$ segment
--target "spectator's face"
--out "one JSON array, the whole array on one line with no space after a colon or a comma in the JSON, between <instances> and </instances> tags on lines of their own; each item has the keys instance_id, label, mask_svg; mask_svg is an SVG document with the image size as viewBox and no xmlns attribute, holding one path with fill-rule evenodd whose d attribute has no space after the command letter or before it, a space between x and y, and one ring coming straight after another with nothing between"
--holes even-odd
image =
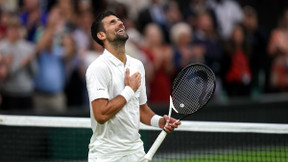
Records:
<instances>
[{"instance_id":1,"label":"spectator's face","mask_svg":"<svg viewBox=\"0 0 288 162\"><path fill-rule=\"evenodd\" d=\"M179 40L179 44L185 44L186 45L191 43L191 32L189 31L184 31L179 35L179 39L177 40Z\"/></svg>"},{"instance_id":2,"label":"spectator's face","mask_svg":"<svg viewBox=\"0 0 288 162\"><path fill-rule=\"evenodd\" d=\"M19 39L20 37L20 27L16 26L10 26L12 27L8 27L7 32L7 38L11 41L15 41Z\"/></svg>"},{"instance_id":3,"label":"spectator's face","mask_svg":"<svg viewBox=\"0 0 288 162\"><path fill-rule=\"evenodd\" d=\"M255 16L251 16L245 15L244 17L243 24L245 27L246 28L249 30L255 30L257 27L257 17Z\"/></svg>"},{"instance_id":4,"label":"spectator's face","mask_svg":"<svg viewBox=\"0 0 288 162\"><path fill-rule=\"evenodd\" d=\"M83 29L88 31L89 30L90 30L91 25L93 22L93 17L91 13L86 13L86 15L85 13L81 19L80 17L81 21L80 19L80 24L78 25L81 25Z\"/></svg>"},{"instance_id":5,"label":"spectator's face","mask_svg":"<svg viewBox=\"0 0 288 162\"><path fill-rule=\"evenodd\" d=\"M150 44L157 45L161 44L163 40L162 41L162 37L161 30L155 25L148 25L145 31L145 38L147 42L150 42Z\"/></svg>"},{"instance_id":6,"label":"spectator's face","mask_svg":"<svg viewBox=\"0 0 288 162\"><path fill-rule=\"evenodd\" d=\"M232 39L234 43L238 44L242 44L244 41L244 33L241 27L237 26L235 26L232 34Z\"/></svg>"},{"instance_id":7,"label":"spectator's face","mask_svg":"<svg viewBox=\"0 0 288 162\"><path fill-rule=\"evenodd\" d=\"M24 0L23 3L24 1L24 5L26 9L26 10L30 10L37 9L39 6L38 0Z\"/></svg>"},{"instance_id":8,"label":"spectator's face","mask_svg":"<svg viewBox=\"0 0 288 162\"><path fill-rule=\"evenodd\" d=\"M207 14L202 14L204 15L200 15L198 22L198 28L203 31L207 32L212 30L213 29L213 25L211 17Z\"/></svg>"}]
</instances>

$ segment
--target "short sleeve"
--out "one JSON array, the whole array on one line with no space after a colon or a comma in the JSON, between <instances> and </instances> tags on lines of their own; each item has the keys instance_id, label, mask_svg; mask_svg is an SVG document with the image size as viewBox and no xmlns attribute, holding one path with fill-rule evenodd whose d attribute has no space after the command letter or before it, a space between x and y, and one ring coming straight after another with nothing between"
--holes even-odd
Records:
<instances>
[{"instance_id":1,"label":"short sleeve","mask_svg":"<svg viewBox=\"0 0 288 162\"><path fill-rule=\"evenodd\" d=\"M96 99L102 98L106 98L109 99L108 88L109 83L111 76L108 69L104 63L94 62L88 67L88 68L86 72L86 83L89 99L90 103L91 102Z\"/></svg>"},{"instance_id":2,"label":"short sleeve","mask_svg":"<svg viewBox=\"0 0 288 162\"><path fill-rule=\"evenodd\" d=\"M141 87L139 99L139 104L142 105L146 103L147 101L146 86L145 74L145 70L143 65L142 62L140 68L142 80L141 81L141 85L142 83Z\"/></svg>"}]
</instances>

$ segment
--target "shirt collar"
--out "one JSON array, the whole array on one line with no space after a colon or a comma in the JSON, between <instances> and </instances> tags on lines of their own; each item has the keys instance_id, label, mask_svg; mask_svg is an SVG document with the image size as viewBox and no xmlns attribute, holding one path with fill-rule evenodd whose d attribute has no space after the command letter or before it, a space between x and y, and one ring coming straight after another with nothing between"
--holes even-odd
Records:
<instances>
[{"instance_id":1,"label":"shirt collar","mask_svg":"<svg viewBox=\"0 0 288 162\"><path fill-rule=\"evenodd\" d=\"M107 50L105 48L103 54L104 55L108 58L109 58L109 62L110 61L117 66L119 66L123 65L123 62L122 62L111 53ZM127 66L129 62L128 59L127 54L126 56L126 64Z\"/></svg>"}]
</instances>

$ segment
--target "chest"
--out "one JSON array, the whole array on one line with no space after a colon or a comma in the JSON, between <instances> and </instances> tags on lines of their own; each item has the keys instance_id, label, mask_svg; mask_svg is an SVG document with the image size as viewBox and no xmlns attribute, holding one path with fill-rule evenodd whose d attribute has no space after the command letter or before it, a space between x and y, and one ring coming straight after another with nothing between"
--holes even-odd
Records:
<instances>
[{"instance_id":1,"label":"chest","mask_svg":"<svg viewBox=\"0 0 288 162\"><path fill-rule=\"evenodd\" d=\"M131 76L135 73L140 71L138 68L138 67L131 63L128 64L124 66L124 63L123 65L115 66L110 66L109 70L110 74L108 79L109 81L108 88L109 86L110 91L111 92L109 92L112 97L114 97L120 94L124 88L125 86L125 79L126 69L129 68L130 72L130 76ZM140 87L137 91L135 96L139 96L139 93Z\"/></svg>"}]
</instances>

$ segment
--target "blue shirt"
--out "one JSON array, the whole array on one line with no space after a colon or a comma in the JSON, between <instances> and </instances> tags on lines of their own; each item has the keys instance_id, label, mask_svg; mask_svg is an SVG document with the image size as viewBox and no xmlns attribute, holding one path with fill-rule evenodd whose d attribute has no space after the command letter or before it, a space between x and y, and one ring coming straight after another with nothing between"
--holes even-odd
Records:
<instances>
[{"instance_id":1,"label":"blue shirt","mask_svg":"<svg viewBox=\"0 0 288 162\"><path fill-rule=\"evenodd\" d=\"M37 91L49 93L57 93L63 91L65 82L65 73L64 64L62 58L63 52L63 48L59 47L54 47L51 52L45 51L41 52L39 57L38 60L38 67L39 69L35 79L35 90Z\"/></svg>"}]
</instances>

